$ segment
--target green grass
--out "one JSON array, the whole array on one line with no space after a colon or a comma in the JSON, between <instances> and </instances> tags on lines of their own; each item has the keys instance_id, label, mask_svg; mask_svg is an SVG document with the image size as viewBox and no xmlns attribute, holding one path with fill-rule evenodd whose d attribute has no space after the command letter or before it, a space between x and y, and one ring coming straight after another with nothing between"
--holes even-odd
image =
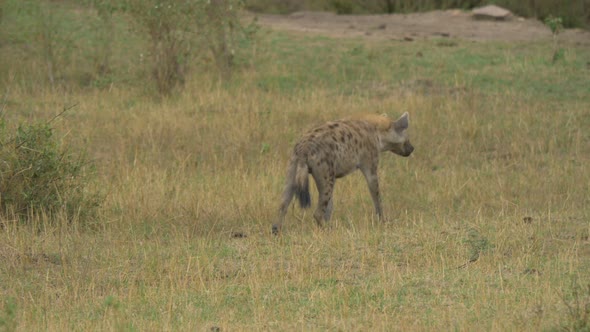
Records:
<instances>
[{"instance_id":1,"label":"green grass","mask_svg":"<svg viewBox=\"0 0 590 332\"><path fill-rule=\"evenodd\" d=\"M115 49L110 85L80 85L78 79L65 79L63 89L47 87L37 57L6 57L24 51L17 42L0 44L2 78L0 85L6 96L2 115L11 123L49 120L66 105L79 104L54 122L56 136L71 148L86 150L97 166L97 184L108 194L95 219L83 224L67 223L68 216L33 214L27 226L6 215L0 221L0 329L25 331L42 330L220 330L582 330L588 327L590 264L590 87L588 83L590 48L565 44L565 57L552 65L550 43L474 43L457 40L455 46L443 46L438 40L407 42L312 37L264 30L242 55L245 60L230 83L222 83L198 61L183 91L163 101L150 94L149 69L135 59L144 39L126 29L125 17L117 17L117 38L125 39L125 49ZM414 154L405 160L386 153L379 164L386 223L376 221L364 179L358 173L337 181L332 226L318 230L309 211L291 207L282 237L269 234L277 212L289 153L299 134L320 122L358 112L387 113L394 117L408 110ZM73 48L71 55L71 77L88 69L87 49Z\"/></svg>"}]
</instances>

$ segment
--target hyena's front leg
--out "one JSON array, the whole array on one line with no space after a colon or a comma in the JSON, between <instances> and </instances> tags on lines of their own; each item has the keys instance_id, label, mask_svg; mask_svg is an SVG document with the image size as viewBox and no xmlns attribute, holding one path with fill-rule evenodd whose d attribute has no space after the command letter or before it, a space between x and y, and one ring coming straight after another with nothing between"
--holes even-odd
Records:
<instances>
[{"instance_id":1,"label":"hyena's front leg","mask_svg":"<svg viewBox=\"0 0 590 332\"><path fill-rule=\"evenodd\" d=\"M329 221L331 215L332 205L332 197L335 180L335 177L332 172L320 174L312 173L318 190L318 205L316 210L314 213L314 218L319 226L323 226L325 221Z\"/></svg>"},{"instance_id":2,"label":"hyena's front leg","mask_svg":"<svg viewBox=\"0 0 590 332\"><path fill-rule=\"evenodd\" d=\"M365 178L369 188L374 206L376 214L377 214L380 220L383 220L383 215L381 205L381 201L380 196L378 179L377 172L377 167L375 166L364 168L360 168Z\"/></svg>"}]
</instances>

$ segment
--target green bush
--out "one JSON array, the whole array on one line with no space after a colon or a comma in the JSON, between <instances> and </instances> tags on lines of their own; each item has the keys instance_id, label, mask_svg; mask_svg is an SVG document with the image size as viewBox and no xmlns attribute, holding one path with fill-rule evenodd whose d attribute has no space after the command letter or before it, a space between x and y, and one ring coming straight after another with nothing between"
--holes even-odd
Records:
<instances>
[{"instance_id":1,"label":"green bush","mask_svg":"<svg viewBox=\"0 0 590 332\"><path fill-rule=\"evenodd\" d=\"M142 32L146 32L149 37L150 48L148 53L153 65L152 73L158 92L162 95L168 95L177 87L182 87L188 74L189 62L203 53L209 53L223 78L230 78L235 62L235 55L238 42L240 38L252 38L251 34L255 31L251 26L243 26L239 14L242 7L242 2L237 0L186 1L182 0L125 0L122 10L130 14Z\"/></svg>"},{"instance_id":2,"label":"green bush","mask_svg":"<svg viewBox=\"0 0 590 332\"><path fill-rule=\"evenodd\" d=\"M249 24L242 14L243 0L188 1L184 0L78 0L59 1L38 0L0 0L0 47L0 76L14 76L15 80L32 91L48 87L67 90L78 87L109 86L113 82L118 83L135 81L144 86L147 71L152 78L150 82L160 95L168 95L183 87L184 82L189 79L193 69L218 72L224 78L231 78L233 72L252 55L247 53L257 29L254 23ZM19 60L23 58L29 60L25 67ZM6 83L0 79L0 87ZM35 81L29 77L39 77Z\"/></svg>"},{"instance_id":3,"label":"green bush","mask_svg":"<svg viewBox=\"0 0 590 332\"><path fill-rule=\"evenodd\" d=\"M32 0L5 0L0 3L1 9L5 16L2 23L7 25L1 27L8 42L15 44L26 45L25 52L28 56L35 57L39 62L38 66L43 68L38 74L46 79L51 87L59 87L68 74L68 68L72 61L72 56L76 48L75 39L75 32L71 29L70 20L64 15L63 6L44 1Z\"/></svg>"},{"instance_id":4,"label":"green bush","mask_svg":"<svg viewBox=\"0 0 590 332\"><path fill-rule=\"evenodd\" d=\"M65 211L70 217L89 217L95 213L102 200L100 194L96 192L92 193L88 189L90 177L93 173L91 165L82 154L77 154L61 144L54 138L54 130L48 123L19 125L15 132L8 129L4 120L0 118L0 213L6 216L14 214L21 216L25 216L31 212L40 211L50 214L60 211Z\"/></svg>"},{"instance_id":5,"label":"green bush","mask_svg":"<svg viewBox=\"0 0 590 332\"><path fill-rule=\"evenodd\" d=\"M156 84L158 92L163 95L169 95L175 87L184 85L187 67L186 65L189 59L191 47L191 31L196 29L194 17L199 15L201 5L199 1L194 2L178 0L169 0L161 1L127 0L123 9L132 16L141 32L146 32L150 40L148 53L151 58L153 79Z\"/></svg>"}]
</instances>

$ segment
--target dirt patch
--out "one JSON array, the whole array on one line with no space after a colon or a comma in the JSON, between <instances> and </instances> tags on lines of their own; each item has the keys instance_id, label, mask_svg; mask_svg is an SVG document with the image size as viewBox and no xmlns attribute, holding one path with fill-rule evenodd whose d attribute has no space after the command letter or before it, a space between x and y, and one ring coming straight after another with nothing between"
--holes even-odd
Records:
<instances>
[{"instance_id":1,"label":"dirt patch","mask_svg":"<svg viewBox=\"0 0 590 332\"><path fill-rule=\"evenodd\" d=\"M339 15L323 12L299 12L288 15L277 15L257 14L258 21L261 25L275 29L311 33L333 37L357 37L409 41L432 38L454 38L477 41L499 40L510 41L522 41L551 40L552 34L548 27L537 20L514 17L507 20L483 20L475 19L471 12L456 10L447 10L422 13L382 15ZM560 40L585 45L590 45L590 31L578 29L567 29L559 35Z\"/></svg>"}]
</instances>

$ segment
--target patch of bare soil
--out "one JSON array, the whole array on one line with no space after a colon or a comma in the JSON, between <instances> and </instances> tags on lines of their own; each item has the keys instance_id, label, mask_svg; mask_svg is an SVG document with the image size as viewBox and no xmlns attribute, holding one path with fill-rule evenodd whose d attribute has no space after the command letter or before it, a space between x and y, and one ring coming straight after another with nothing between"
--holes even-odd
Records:
<instances>
[{"instance_id":1,"label":"patch of bare soil","mask_svg":"<svg viewBox=\"0 0 590 332\"><path fill-rule=\"evenodd\" d=\"M485 20L477 19L469 12L458 10L447 10L422 13L382 15L340 15L324 12L298 12L288 15L257 14L259 24L274 29L318 34L333 37L364 37L368 38L411 41L420 39L437 38L454 38L477 41L497 40L502 41L524 41L549 40L553 37L550 29L536 19L526 19L514 16L505 20ZM558 35L560 40L582 45L590 45L590 31L579 29L567 29Z\"/></svg>"}]
</instances>

